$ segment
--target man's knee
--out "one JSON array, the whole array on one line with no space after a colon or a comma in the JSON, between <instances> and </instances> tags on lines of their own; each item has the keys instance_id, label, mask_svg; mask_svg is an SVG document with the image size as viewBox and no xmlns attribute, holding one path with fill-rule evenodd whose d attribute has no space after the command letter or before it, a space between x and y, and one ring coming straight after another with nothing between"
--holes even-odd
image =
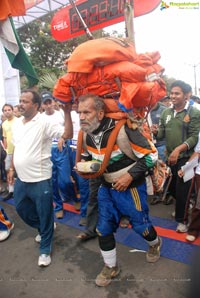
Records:
<instances>
[{"instance_id":1,"label":"man's knee","mask_svg":"<svg viewBox=\"0 0 200 298\"><path fill-rule=\"evenodd\" d=\"M108 251L114 249L115 247L115 241L114 234L110 234L105 236L100 236L98 237L99 241L99 245L100 249L104 251Z\"/></svg>"}]
</instances>

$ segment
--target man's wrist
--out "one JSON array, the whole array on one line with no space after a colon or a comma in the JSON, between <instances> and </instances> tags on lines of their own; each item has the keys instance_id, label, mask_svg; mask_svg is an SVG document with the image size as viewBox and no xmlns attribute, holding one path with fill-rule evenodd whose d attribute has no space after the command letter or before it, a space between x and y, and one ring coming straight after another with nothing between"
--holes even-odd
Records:
<instances>
[{"instance_id":1,"label":"man's wrist","mask_svg":"<svg viewBox=\"0 0 200 298\"><path fill-rule=\"evenodd\" d=\"M68 139L66 137L62 135L61 138L65 141Z\"/></svg>"}]
</instances>

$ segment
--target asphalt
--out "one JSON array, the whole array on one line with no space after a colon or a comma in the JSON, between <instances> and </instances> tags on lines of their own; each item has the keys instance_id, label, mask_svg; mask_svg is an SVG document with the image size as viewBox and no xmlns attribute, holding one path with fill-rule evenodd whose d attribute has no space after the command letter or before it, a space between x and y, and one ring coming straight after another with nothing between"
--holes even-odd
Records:
<instances>
[{"instance_id":1,"label":"asphalt","mask_svg":"<svg viewBox=\"0 0 200 298\"><path fill-rule=\"evenodd\" d=\"M82 243L75 237L79 231L77 228L58 222L54 237L52 258L52 262L50 266L46 268L41 268L37 266L38 256L38 244L33 240L36 235L36 231L25 224L18 216L13 205L6 202L0 201L8 215L15 222L15 227L7 240L0 243L0 254L1 258L0 269L0 298L89 298L158 298L188 298L188 289L191 283L190 269L190 265L161 256L160 260L156 263L152 264L147 263L145 259L145 253L134 249L121 243L117 243L117 251L119 264L121 268L121 273L108 287L104 288L97 287L94 282L96 276L103 267L103 261L99 253L98 242L97 238ZM167 206L159 204L155 206L150 206L150 214L164 218L171 218L171 213L173 210L173 205Z\"/></svg>"}]
</instances>

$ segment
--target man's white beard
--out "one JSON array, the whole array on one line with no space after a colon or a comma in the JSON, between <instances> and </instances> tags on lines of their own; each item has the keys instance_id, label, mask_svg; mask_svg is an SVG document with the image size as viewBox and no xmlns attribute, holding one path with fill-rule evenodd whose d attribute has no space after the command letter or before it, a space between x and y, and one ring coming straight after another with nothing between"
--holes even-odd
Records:
<instances>
[{"instance_id":1,"label":"man's white beard","mask_svg":"<svg viewBox=\"0 0 200 298\"><path fill-rule=\"evenodd\" d=\"M81 129L85 132L90 134L91 133L97 129L100 125L100 123L97 117L95 117L91 123L88 123L88 127L81 127Z\"/></svg>"}]
</instances>

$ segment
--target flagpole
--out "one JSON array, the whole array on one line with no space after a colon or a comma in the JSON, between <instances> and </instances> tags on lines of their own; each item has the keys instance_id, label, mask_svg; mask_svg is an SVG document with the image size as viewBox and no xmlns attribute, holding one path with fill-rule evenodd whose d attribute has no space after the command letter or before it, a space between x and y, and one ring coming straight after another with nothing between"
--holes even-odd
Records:
<instances>
[{"instance_id":1,"label":"flagpole","mask_svg":"<svg viewBox=\"0 0 200 298\"><path fill-rule=\"evenodd\" d=\"M134 4L133 2L133 6L127 1L129 0L124 0L124 12L125 24L126 36L130 42L133 42L135 47L134 25Z\"/></svg>"},{"instance_id":2,"label":"flagpole","mask_svg":"<svg viewBox=\"0 0 200 298\"><path fill-rule=\"evenodd\" d=\"M0 94L1 102L2 106L0 106L0 109L2 109L2 107L5 102L5 87L4 83L5 83L4 77L3 64L3 47L0 41L0 78L1 76L0 83Z\"/></svg>"},{"instance_id":3,"label":"flagpole","mask_svg":"<svg viewBox=\"0 0 200 298\"><path fill-rule=\"evenodd\" d=\"M69 0L70 3L72 7L73 7L77 14L83 26L85 31L88 38L89 39L91 40L94 39L94 38L86 24L79 11L76 5L73 0Z\"/></svg>"}]
</instances>

